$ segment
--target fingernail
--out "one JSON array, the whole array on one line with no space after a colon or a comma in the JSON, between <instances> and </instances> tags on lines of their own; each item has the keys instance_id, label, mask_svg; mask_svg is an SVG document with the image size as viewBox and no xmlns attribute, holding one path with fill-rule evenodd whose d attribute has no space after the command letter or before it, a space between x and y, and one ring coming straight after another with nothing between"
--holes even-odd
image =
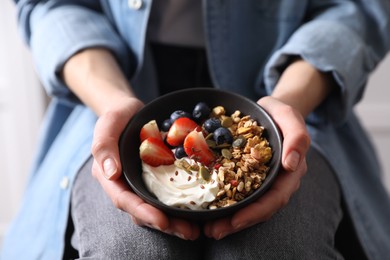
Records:
<instances>
[{"instance_id":1,"label":"fingernail","mask_svg":"<svg viewBox=\"0 0 390 260\"><path fill-rule=\"evenodd\" d=\"M227 236L229 234L226 232L221 232L217 238L217 240L220 240Z\"/></svg>"},{"instance_id":2,"label":"fingernail","mask_svg":"<svg viewBox=\"0 0 390 260\"><path fill-rule=\"evenodd\" d=\"M296 151L292 151L287 157L285 161L286 166L293 171L295 171L297 169L300 162L300 154Z\"/></svg>"},{"instance_id":3,"label":"fingernail","mask_svg":"<svg viewBox=\"0 0 390 260\"><path fill-rule=\"evenodd\" d=\"M184 235L180 233L175 232L172 234L184 240L187 240Z\"/></svg>"},{"instance_id":4,"label":"fingernail","mask_svg":"<svg viewBox=\"0 0 390 260\"><path fill-rule=\"evenodd\" d=\"M237 224L232 224L232 225L235 230L239 230L244 227L248 226L248 224L246 223L239 223Z\"/></svg>"},{"instance_id":5,"label":"fingernail","mask_svg":"<svg viewBox=\"0 0 390 260\"><path fill-rule=\"evenodd\" d=\"M109 158L105 160L103 164L103 173L105 177L105 178L110 179L115 173L117 169L116 165L113 159Z\"/></svg>"},{"instance_id":6,"label":"fingernail","mask_svg":"<svg viewBox=\"0 0 390 260\"><path fill-rule=\"evenodd\" d=\"M149 223L146 223L145 226L146 226L153 229L161 231L160 227L157 226Z\"/></svg>"}]
</instances>

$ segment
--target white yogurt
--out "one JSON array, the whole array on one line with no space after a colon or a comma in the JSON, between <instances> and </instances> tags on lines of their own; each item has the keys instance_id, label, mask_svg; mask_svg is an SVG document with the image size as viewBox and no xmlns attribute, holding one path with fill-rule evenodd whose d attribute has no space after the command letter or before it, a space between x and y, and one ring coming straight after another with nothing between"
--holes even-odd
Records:
<instances>
[{"instance_id":1,"label":"white yogurt","mask_svg":"<svg viewBox=\"0 0 390 260\"><path fill-rule=\"evenodd\" d=\"M201 178L202 177L196 178L196 171L191 174L173 164L171 165L163 165L156 167L151 166L145 163L142 163L143 172L142 175L144 182L149 191L155 195L160 201L169 206L184 208L189 208L194 210L205 209L213 201L214 201L219 190L217 179L217 173L213 171L210 181L206 181Z\"/></svg>"}]
</instances>

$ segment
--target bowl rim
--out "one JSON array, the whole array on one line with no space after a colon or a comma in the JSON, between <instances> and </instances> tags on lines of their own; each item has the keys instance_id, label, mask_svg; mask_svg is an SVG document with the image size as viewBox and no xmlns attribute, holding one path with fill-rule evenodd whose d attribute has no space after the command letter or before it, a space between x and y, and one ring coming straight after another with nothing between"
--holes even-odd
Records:
<instances>
[{"instance_id":1,"label":"bowl rim","mask_svg":"<svg viewBox=\"0 0 390 260\"><path fill-rule=\"evenodd\" d=\"M229 214L247 205L262 196L270 187L276 178L281 167L282 143L283 141L281 132L274 120L266 110L257 103L249 98L234 92L213 88L189 88L175 91L165 94L149 102L142 108L130 119L122 133L119 142L119 151L122 167L122 173L126 180L126 182L136 194L146 202L172 216L172 211L174 211L174 215L180 217L187 217L188 214L192 214L192 218L198 219L206 213L218 215L222 212ZM151 192L147 195L140 191L138 187L134 185L129 177L130 173L127 173L127 168L124 163L123 146L125 145L123 136L127 133L133 122L137 120L152 107L157 103L163 102L166 99L189 92L199 92L199 91L212 93L213 94L224 93L235 97L241 99L245 102L249 102L261 111L262 116L271 124L273 130L265 129L268 131L272 131L275 136L276 143L272 143L280 148L275 151L273 148L273 153L278 152L277 154L273 154L278 160L270 170L261 186L250 195L243 200L226 207L211 209L195 209L197 210L169 206L158 200Z\"/></svg>"}]
</instances>

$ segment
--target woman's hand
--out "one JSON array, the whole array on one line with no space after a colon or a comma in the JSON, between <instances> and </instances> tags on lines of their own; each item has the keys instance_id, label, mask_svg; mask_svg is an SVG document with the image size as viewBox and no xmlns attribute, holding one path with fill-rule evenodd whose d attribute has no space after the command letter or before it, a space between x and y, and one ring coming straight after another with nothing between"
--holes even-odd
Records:
<instances>
[{"instance_id":1,"label":"woman's hand","mask_svg":"<svg viewBox=\"0 0 390 260\"><path fill-rule=\"evenodd\" d=\"M320 104L323 102L336 85L331 74L322 72L318 70L310 64L301 59L297 58L285 69L274 90L271 97L265 97L257 101L273 118L279 127L283 136L282 165L282 169L270 189L259 199L253 203L237 212L233 216L207 223L204 232L209 237L220 239L229 234L234 233L258 223L263 222L271 218L275 213L286 205L292 195L299 187L301 178L306 174L307 167L305 157L310 145L310 138L305 125L304 118Z\"/></svg>"},{"instance_id":2,"label":"woman's hand","mask_svg":"<svg viewBox=\"0 0 390 260\"><path fill-rule=\"evenodd\" d=\"M119 138L127 123L143 105L135 96L128 82L110 51L100 48L84 49L67 61L62 72L63 80L78 97L99 116L95 128L92 149L94 160L92 172L116 207L128 213L136 225L147 226L178 237L191 240L196 239L199 235L199 229L196 225L179 219L169 218L159 210L148 204L131 191L129 186L120 178L122 171L118 149Z\"/></svg>"},{"instance_id":3,"label":"woman's hand","mask_svg":"<svg viewBox=\"0 0 390 260\"><path fill-rule=\"evenodd\" d=\"M142 103L134 98L128 98L119 104L114 110L101 115L96 124L92 149L92 153L94 157L94 162L92 172L94 177L98 180L105 191L111 199L116 207L128 213L131 217L134 223L141 226L147 226L178 237L191 240L196 239L199 235L199 228L194 224L179 219L169 218L161 211L146 203L129 189L129 186L120 178L122 171L119 154L118 145L120 135L131 117L142 107Z\"/></svg>"},{"instance_id":4,"label":"woman's hand","mask_svg":"<svg viewBox=\"0 0 390 260\"><path fill-rule=\"evenodd\" d=\"M258 102L265 110L269 112L278 125L284 138L282 154L282 169L269 190L258 200L229 217L209 222L205 225L204 231L206 236L216 239L221 239L226 236L261 222L269 220L275 213L286 205L292 195L298 188L300 184L300 180L306 172L306 164L305 157L310 145L310 141L302 115L298 111L278 100L271 97L264 97Z\"/></svg>"}]
</instances>

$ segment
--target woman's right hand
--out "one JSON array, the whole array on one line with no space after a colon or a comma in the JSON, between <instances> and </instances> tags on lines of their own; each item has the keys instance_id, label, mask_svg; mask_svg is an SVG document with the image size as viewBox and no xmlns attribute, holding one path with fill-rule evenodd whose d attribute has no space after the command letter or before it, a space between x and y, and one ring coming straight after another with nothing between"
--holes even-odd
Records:
<instances>
[{"instance_id":1,"label":"woman's right hand","mask_svg":"<svg viewBox=\"0 0 390 260\"><path fill-rule=\"evenodd\" d=\"M92 151L94 159L92 174L99 182L116 207L128 213L135 224L142 226L147 226L159 230L168 234L177 236L183 239L194 240L199 236L199 228L195 224L179 219L169 217L158 209L145 202L133 192L125 181L121 178L122 170L119 154L118 144L119 138L127 123L130 119L144 104L135 98L126 98L122 102L118 102L118 106L100 116L95 127ZM133 174L141 174L137 172Z\"/></svg>"},{"instance_id":2,"label":"woman's right hand","mask_svg":"<svg viewBox=\"0 0 390 260\"><path fill-rule=\"evenodd\" d=\"M119 138L127 123L144 104L135 97L127 80L114 57L110 51L102 48L93 48L84 50L76 54L67 61L62 72L63 79L72 91L89 107L99 116L95 127L92 148L92 153L94 160L92 174L99 182L116 207L128 213L136 225L148 226L179 237L185 239L196 239L199 235L199 228L194 224L180 219L170 218L161 211L146 203L142 199L132 192L130 188L121 177L122 169L119 154Z\"/></svg>"}]
</instances>

